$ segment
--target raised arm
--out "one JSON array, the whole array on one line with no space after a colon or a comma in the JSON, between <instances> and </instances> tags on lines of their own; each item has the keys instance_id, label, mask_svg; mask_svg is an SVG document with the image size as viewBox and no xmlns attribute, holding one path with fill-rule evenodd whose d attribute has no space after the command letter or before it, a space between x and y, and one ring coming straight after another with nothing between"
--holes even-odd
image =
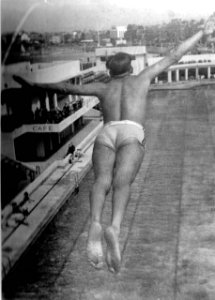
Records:
<instances>
[{"instance_id":1,"label":"raised arm","mask_svg":"<svg viewBox=\"0 0 215 300\"><path fill-rule=\"evenodd\" d=\"M99 83L99 82L88 84L80 85L76 85L65 82L53 83L34 83L27 80L19 76L15 75L13 77L15 81L16 81L24 87L27 88L31 88L40 90L44 90L52 92L57 93L68 95L68 94L77 95L84 95L95 96L100 97L100 96L106 85L103 83Z\"/></svg>"},{"instance_id":2,"label":"raised arm","mask_svg":"<svg viewBox=\"0 0 215 300\"><path fill-rule=\"evenodd\" d=\"M146 69L145 69L137 76L142 77L146 75L150 80L166 69L173 64L179 61L183 55L193 48L194 45L205 35L207 36L212 34L214 32L215 28L215 12L208 20L205 24L203 29L198 32L191 37L186 40L175 49L174 49L165 57L158 62L150 66Z\"/></svg>"}]
</instances>

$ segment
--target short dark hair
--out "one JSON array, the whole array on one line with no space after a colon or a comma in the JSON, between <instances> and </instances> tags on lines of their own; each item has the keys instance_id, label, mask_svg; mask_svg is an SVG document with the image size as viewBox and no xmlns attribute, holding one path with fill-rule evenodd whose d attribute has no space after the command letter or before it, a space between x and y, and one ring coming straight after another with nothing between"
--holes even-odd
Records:
<instances>
[{"instance_id":1,"label":"short dark hair","mask_svg":"<svg viewBox=\"0 0 215 300\"><path fill-rule=\"evenodd\" d=\"M106 67L110 70L110 75L115 76L120 75L124 73L132 71L131 70L131 63L132 57L128 53L120 52L114 55L115 56L110 57L106 63Z\"/></svg>"}]
</instances>

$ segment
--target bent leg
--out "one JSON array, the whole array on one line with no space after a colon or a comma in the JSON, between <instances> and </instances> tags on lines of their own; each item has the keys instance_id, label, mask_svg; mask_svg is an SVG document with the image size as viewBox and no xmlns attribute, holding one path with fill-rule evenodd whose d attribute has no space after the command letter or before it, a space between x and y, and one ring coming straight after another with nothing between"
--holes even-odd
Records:
<instances>
[{"instance_id":1,"label":"bent leg","mask_svg":"<svg viewBox=\"0 0 215 300\"><path fill-rule=\"evenodd\" d=\"M118 272L120 270L121 260L120 248L119 243L119 239L120 227L130 195L130 189L131 185L135 178L138 172L142 162L144 155L144 150L142 146L137 141L126 145L120 148L117 153L115 171L113 183L112 214L112 221L111 226L106 229L105 234L105 239L107 243L107 254L106 258L110 271L114 272Z\"/></svg>"},{"instance_id":2,"label":"bent leg","mask_svg":"<svg viewBox=\"0 0 215 300\"><path fill-rule=\"evenodd\" d=\"M103 263L102 238L101 216L104 204L105 198L110 189L112 181L113 170L115 161L115 152L111 149L99 143L95 143L94 147L92 160L93 162L93 167L95 176L95 180L90 194L90 225L88 237L88 241L87 248L88 258L92 265L97 268L101 268Z\"/></svg>"}]
</instances>

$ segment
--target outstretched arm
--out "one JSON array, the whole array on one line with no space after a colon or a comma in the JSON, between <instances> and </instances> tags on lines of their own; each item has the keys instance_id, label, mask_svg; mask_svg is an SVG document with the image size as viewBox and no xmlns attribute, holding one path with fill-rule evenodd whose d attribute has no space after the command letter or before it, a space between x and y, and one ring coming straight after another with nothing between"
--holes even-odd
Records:
<instances>
[{"instance_id":1,"label":"outstretched arm","mask_svg":"<svg viewBox=\"0 0 215 300\"><path fill-rule=\"evenodd\" d=\"M77 95L84 95L95 96L99 97L101 95L102 91L105 87L105 84L97 82L97 83L88 84L80 85L76 85L65 82L53 83L34 83L24 79L25 78L19 77L21 76L14 75L13 77L15 81L16 81L24 87L27 88L32 88L38 90L44 90L52 92L57 93L68 95L68 94Z\"/></svg>"},{"instance_id":2,"label":"outstretched arm","mask_svg":"<svg viewBox=\"0 0 215 300\"><path fill-rule=\"evenodd\" d=\"M146 75L146 73L150 80L166 69L173 64L179 61L183 55L193 48L194 45L205 35L210 35L214 32L215 28L215 12L208 20L205 24L203 29L198 32L194 35L186 40L175 49L171 51L169 55L159 61L141 72L139 75L141 77Z\"/></svg>"}]
</instances>

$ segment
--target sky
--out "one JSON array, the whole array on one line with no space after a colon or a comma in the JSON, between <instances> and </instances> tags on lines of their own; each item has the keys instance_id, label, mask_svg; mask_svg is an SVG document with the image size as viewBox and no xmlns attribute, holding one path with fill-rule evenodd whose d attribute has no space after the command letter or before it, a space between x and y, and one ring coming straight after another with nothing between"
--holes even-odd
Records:
<instances>
[{"instance_id":1,"label":"sky","mask_svg":"<svg viewBox=\"0 0 215 300\"><path fill-rule=\"evenodd\" d=\"M200 1L196 0L116 0L1 0L1 29L2 33L16 30L17 28L21 28L22 30L43 32L48 31L61 31L84 30L92 29L95 30L109 30L112 26L134 24L143 25L151 25L169 21L174 18L191 19L195 19L206 18L215 11L215 0L209 0Z\"/></svg>"}]
</instances>

